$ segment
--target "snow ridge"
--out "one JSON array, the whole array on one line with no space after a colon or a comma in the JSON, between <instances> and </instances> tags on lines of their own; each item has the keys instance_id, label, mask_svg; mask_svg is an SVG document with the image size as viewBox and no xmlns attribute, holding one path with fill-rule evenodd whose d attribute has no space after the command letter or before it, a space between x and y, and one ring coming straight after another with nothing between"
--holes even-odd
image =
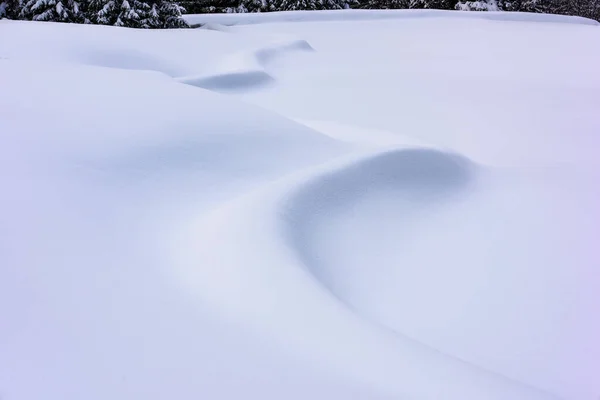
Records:
<instances>
[{"instance_id":1,"label":"snow ridge","mask_svg":"<svg viewBox=\"0 0 600 400\"><path fill-rule=\"evenodd\" d=\"M319 256L304 244L304 235L310 235L311 220L321 216L332 208L352 207L350 203L374 190L389 188L401 189L404 198L443 197L466 186L477 175L478 166L458 155L436 149L414 148L402 148L354 156L328 164L298 175L285 178L263 189L240 198L199 219L186 232L174 239L172 252L182 285L195 297L233 319L251 327L300 359L306 359L317 365L324 365L395 394L403 393L409 398L483 399L551 399L551 396L445 355L367 320L334 295L313 260ZM251 245L243 238L253 237Z\"/></svg>"},{"instance_id":2,"label":"snow ridge","mask_svg":"<svg viewBox=\"0 0 600 400\"><path fill-rule=\"evenodd\" d=\"M290 40L265 46L260 48L231 55L221 62L217 68L218 72L207 75L185 77L177 78L179 82L219 92L241 91L266 86L276 80L266 71L268 64L277 58L282 57L291 52L309 52L314 50L310 44L305 40Z\"/></svg>"}]
</instances>

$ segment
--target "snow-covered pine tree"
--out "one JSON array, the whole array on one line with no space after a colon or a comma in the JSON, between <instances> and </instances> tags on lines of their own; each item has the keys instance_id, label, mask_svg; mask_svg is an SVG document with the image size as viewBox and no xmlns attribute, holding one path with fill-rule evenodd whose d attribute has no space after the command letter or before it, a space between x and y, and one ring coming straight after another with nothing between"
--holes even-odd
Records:
<instances>
[{"instance_id":1,"label":"snow-covered pine tree","mask_svg":"<svg viewBox=\"0 0 600 400\"><path fill-rule=\"evenodd\" d=\"M149 27L155 27L167 29L178 28L187 28L188 24L183 20L182 15L185 11L184 7L173 1L169 0L161 0L156 8L154 4L150 10L151 17L150 24L154 24L156 11L158 11L158 25Z\"/></svg>"},{"instance_id":2,"label":"snow-covered pine tree","mask_svg":"<svg viewBox=\"0 0 600 400\"><path fill-rule=\"evenodd\" d=\"M368 0L363 3L361 2L360 8L377 9L406 9L410 6L411 0Z\"/></svg>"},{"instance_id":3,"label":"snow-covered pine tree","mask_svg":"<svg viewBox=\"0 0 600 400\"><path fill-rule=\"evenodd\" d=\"M86 17L89 23L94 24L105 25L109 25L109 18L112 14L112 11L114 7L114 2L109 0L90 0L87 5L86 10Z\"/></svg>"},{"instance_id":4,"label":"snow-covered pine tree","mask_svg":"<svg viewBox=\"0 0 600 400\"><path fill-rule=\"evenodd\" d=\"M572 9L575 2L582 2L589 3L597 0L498 0L498 8L504 11L529 12L543 13L562 14L570 14L569 10Z\"/></svg>"},{"instance_id":5,"label":"snow-covered pine tree","mask_svg":"<svg viewBox=\"0 0 600 400\"><path fill-rule=\"evenodd\" d=\"M27 20L42 21L65 22L84 23L84 18L83 13L80 7L80 2L77 0L26 0L23 4L20 13L20 17Z\"/></svg>"},{"instance_id":6,"label":"snow-covered pine tree","mask_svg":"<svg viewBox=\"0 0 600 400\"><path fill-rule=\"evenodd\" d=\"M161 28L162 23L160 19L160 14L159 10L160 8L159 3L153 2L148 4L148 10L144 13L143 18L140 22L140 25L145 27L152 28Z\"/></svg>"},{"instance_id":7,"label":"snow-covered pine tree","mask_svg":"<svg viewBox=\"0 0 600 400\"><path fill-rule=\"evenodd\" d=\"M571 15L575 15L593 19L600 20L600 0L567 0L566 3L568 3L566 7L565 14Z\"/></svg>"},{"instance_id":8,"label":"snow-covered pine tree","mask_svg":"<svg viewBox=\"0 0 600 400\"><path fill-rule=\"evenodd\" d=\"M499 11L497 0L480 0L478 1L461 1L456 4L456 10L467 11Z\"/></svg>"},{"instance_id":9,"label":"snow-covered pine tree","mask_svg":"<svg viewBox=\"0 0 600 400\"><path fill-rule=\"evenodd\" d=\"M110 25L123 27L140 28L151 28L147 24L147 14L151 8L147 3L137 0L119 0L115 2L116 6L114 9L113 17L116 18L114 23Z\"/></svg>"},{"instance_id":10,"label":"snow-covered pine tree","mask_svg":"<svg viewBox=\"0 0 600 400\"><path fill-rule=\"evenodd\" d=\"M455 0L369 0L365 3L361 2L358 8L387 9L454 9L456 2Z\"/></svg>"},{"instance_id":11,"label":"snow-covered pine tree","mask_svg":"<svg viewBox=\"0 0 600 400\"><path fill-rule=\"evenodd\" d=\"M411 0L409 3L409 7L407 8L414 9L426 9L430 8L431 2L428 0Z\"/></svg>"},{"instance_id":12,"label":"snow-covered pine tree","mask_svg":"<svg viewBox=\"0 0 600 400\"><path fill-rule=\"evenodd\" d=\"M358 0L321 0L321 9L326 10L343 9L347 9L358 4Z\"/></svg>"},{"instance_id":13,"label":"snow-covered pine tree","mask_svg":"<svg viewBox=\"0 0 600 400\"><path fill-rule=\"evenodd\" d=\"M545 8L544 4L540 1L536 0L498 0L497 4L499 9L504 11L527 12L544 12Z\"/></svg>"},{"instance_id":14,"label":"snow-covered pine tree","mask_svg":"<svg viewBox=\"0 0 600 400\"><path fill-rule=\"evenodd\" d=\"M110 25L137 28L184 28L188 27L187 23L182 19L182 13L186 11L177 3L171 0L163 0L153 1L150 3L138 0L91 0L88 9L88 13L90 22L95 24Z\"/></svg>"},{"instance_id":15,"label":"snow-covered pine tree","mask_svg":"<svg viewBox=\"0 0 600 400\"><path fill-rule=\"evenodd\" d=\"M498 0L498 7L502 10L507 11L530 12L556 14L580 16L593 19L600 21L600 0Z\"/></svg>"},{"instance_id":16,"label":"snow-covered pine tree","mask_svg":"<svg viewBox=\"0 0 600 400\"><path fill-rule=\"evenodd\" d=\"M187 13L191 14L204 13L220 13L235 12L240 6L240 0L182 0L178 3L185 8Z\"/></svg>"},{"instance_id":17,"label":"snow-covered pine tree","mask_svg":"<svg viewBox=\"0 0 600 400\"><path fill-rule=\"evenodd\" d=\"M11 19L17 19L19 15L20 9L20 0L0 0L0 19L4 18Z\"/></svg>"},{"instance_id":18,"label":"snow-covered pine tree","mask_svg":"<svg viewBox=\"0 0 600 400\"><path fill-rule=\"evenodd\" d=\"M276 6L279 11L307 10L317 10L321 9L321 0L281 0Z\"/></svg>"},{"instance_id":19,"label":"snow-covered pine tree","mask_svg":"<svg viewBox=\"0 0 600 400\"><path fill-rule=\"evenodd\" d=\"M457 1L451 0L412 0L409 8L428 9L444 9L451 10L455 8Z\"/></svg>"},{"instance_id":20,"label":"snow-covered pine tree","mask_svg":"<svg viewBox=\"0 0 600 400\"><path fill-rule=\"evenodd\" d=\"M227 12L238 13L257 12L274 11L275 9L274 5L266 0L240 0L238 5L227 10Z\"/></svg>"},{"instance_id":21,"label":"snow-covered pine tree","mask_svg":"<svg viewBox=\"0 0 600 400\"><path fill-rule=\"evenodd\" d=\"M588 17L600 22L600 0L591 0L590 13L592 14Z\"/></svg>"},{"instance_id":22,"label":"snow-covered pine tree","mask_svg":"<svg viewBox=\"0 0 600 400\"><path fill-rule=\"evenodd\" d=\"M109 25L125 27L140 28L151 28L149 21L151 8L149 4L138 0L92 0L89 4L87 16L91 23L105 25Z\"/></svg>"}]
</instances>

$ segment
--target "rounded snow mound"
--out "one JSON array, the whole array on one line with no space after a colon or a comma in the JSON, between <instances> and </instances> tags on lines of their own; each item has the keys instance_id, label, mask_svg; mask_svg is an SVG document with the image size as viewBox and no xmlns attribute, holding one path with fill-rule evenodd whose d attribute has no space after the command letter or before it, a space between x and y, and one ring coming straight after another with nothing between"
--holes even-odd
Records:
<instances>
[{"instance_id":1,"label":"rounded snow mound","mask_svg":"<svg viewBox=\"0 0 600 400\"><path fill-rule=\"evenodd\" d=\"M154 71L163 73L170 76L179 76L185 73L185 69L152 50L151 43L148 39L156 33L117 27L100 26L22 21L3 21L0 34L19 39L0 42L0 54L16 59L47 62L77 64L121 69Z\"/></svg>"},{"instance_id":2,"label":"rounded snow mound","mask_svg":"<svg viewBox=\"0 0 600 400\"><path fill-rule=\"evenodd\" d=\"M221 32L231 32L231 28L228 27L228 26L216 23L207 23L205 24L201 24L201 25L197 27L200 29L216 31Z\"/></svg>"},{"instance_id":3,"label":"rounded snow mound","mask_svg":"<svg viewBox=\"0 0 600 400\"><path fill-rule=\"evenodd\" d=\"M279 346L301 358L361 381L366 381L392 393L401 393L410 398L487 399L548 399L552 398L520 383L486 371L416 342L377 323L370 323L366 317L355 312L344 299L336 296L318 267L319 254L313 253L306 241L306 235L311 235L313 221L325 218L330 212L341 209L351 215L356 202L374 192L394 191L398 205L410 207L411 202L428 202L433 207L469 185L477 173L476 166L460 155L433 149L403 149L373 153L327 164L300 176L287 177L256 193L244 196L204 216L174 241L174 253L181 284L203 303L269 338L275 346Z\"/></svg>"},{"instance_id":4,"label":"rounded snow mound","mask_svg":"<svg viewBox=\"0 0 600 400\"><path fill-rule=\"evenodd\" d=\"M376 156L349 165L332 173L322 175L301 186L285 200L286 217L285 224L290 244L313 274L328 287L335 287L335 278L327 276L319 267L320 256L311 245L311 238L315 235L314 226L321 225L323 218L328 219L331 215L343 213L349 218L356 217L355 209L359 202L374 200L374 196L379 197L393 198L393 206L407 209L408 213L413 213L416 205L420 206L427 205L434 206L449 199L469 185L475 173L474 165L468 160L460 155L427 148L409 148L381 153Z\"/></svg>"},{"instance_id":5,"label":"rounded snow mound","mask_svg":"<svg viewBox=\"0 0 600 400\"><path fill-rule=\"evenodd\" d=\"M589 276L599 262L592 237L598 237L598 227L589 223L589 215L597 210L598 192L594 187L597 177L552 169L520 170L518 178L510 169L482 168L457 155L432 149L409 149L384 153L320 175L291 191L280 204L280 226L287 239L285 243L300 263L329 294L366 321L417 340L440 351L519 381L548 387L547 383L530 379L527 371L537 368L542 350L530 351L532 343L544 336L544 357L559 359L577 350L562 343L579 341L585 349L595 343L585 311L597 306L592 285L578 277ZM564 316L564 304L581 311L573 312L572 325L556 334L555 322ZM471 396L462 394L457 398L489 398L484 395Z\"/></svg>"}]
</instances>

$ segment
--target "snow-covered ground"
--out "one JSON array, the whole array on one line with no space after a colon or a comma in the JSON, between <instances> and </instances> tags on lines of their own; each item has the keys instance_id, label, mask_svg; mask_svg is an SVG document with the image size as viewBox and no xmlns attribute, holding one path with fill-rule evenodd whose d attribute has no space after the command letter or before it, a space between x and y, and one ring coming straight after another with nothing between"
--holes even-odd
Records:
<instances>
[{"instance_id":1,"label":"snow-covered ground","mask_svg":"<svg viewBox=\"0 0 600 400\"><path fill-rule=\"evenodd\" d=\"M107 27L0 21L0 396L1 400L235 399L597 399L600 394L600 160L600 27L590 20L528 14L425 12L340 11L186 17L204 28L191 30L143 31Z\"/></svg>"}]
</instances>

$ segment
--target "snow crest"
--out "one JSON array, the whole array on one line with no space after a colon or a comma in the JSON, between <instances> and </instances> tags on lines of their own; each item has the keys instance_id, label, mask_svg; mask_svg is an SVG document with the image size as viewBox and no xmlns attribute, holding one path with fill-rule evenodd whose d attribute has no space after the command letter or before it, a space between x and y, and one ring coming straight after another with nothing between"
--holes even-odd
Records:
<instances>
[{"instance_id":1,"label":"snow crest","mask_svg":"<svg viewBox=\"0 0 600 400\"><path fill-rule=\"evenodd\" d=\"M551 396L441 353L380 325L371 323L342 300L334 295L313 260L318 257L305 243L305 235L311 235L311 221L329 213L331 209L352 208L351 203L375 190L400 189L403 199L421 201L425 198L442 198L468 185L477 173L477 166L458 155L435 149L402 148L393 150L357 156L320 167L302 175L283 179L258 192L243 197L216 210L193 223L188 231L174 240L173 251L181 284L202 302L251 327L299 358L330 367L394 393L403 393L409 398L488 399L551 399ZM435 380L435 385L426 384Z\"/></svg>"},{"instance_id":2,"label":"snow crest","mask_svg":"<svg viewBox=\"0 0 600 400\"><path fill-rule=\"evenodd\" d=\"M255 50L246 51L226 57L217 68L218 72L212 74L199 76L183 77L176 79L180 82L191 85L220 92L242 91L265 86L271 83L275 82L275 78L267 72L268 64L279 58L284 57L289 53L296 52L309 52L314 50L310 44L305 40L292 40L262 47Z\"/></svg>"}]
</instances>

